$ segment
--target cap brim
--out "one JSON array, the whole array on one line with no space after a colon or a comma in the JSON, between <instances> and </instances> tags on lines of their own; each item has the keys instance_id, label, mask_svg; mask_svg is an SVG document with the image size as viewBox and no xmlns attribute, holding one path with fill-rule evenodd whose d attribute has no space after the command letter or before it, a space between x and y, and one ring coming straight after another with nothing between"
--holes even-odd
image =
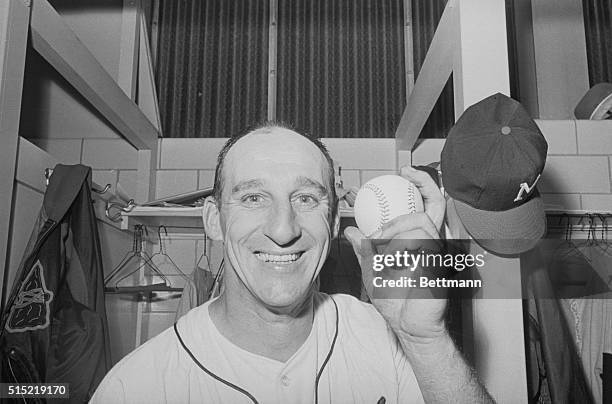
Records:
<instances>
[{"instance_id":1,"label":"cap brim","mask_svg":"<svg viewBox=\"0 0 612 404\"><path fill-rule=\"evenodd\" d=\"M474 208L458 200L454 200L456 212L467 231L483 248L494 253L505 255L514 255L522 253L533 248L546 232L546 217L544 209L544 204L540 196L536 195L529 201L515 208L504 211L487 211Z\"/></svg>"}]
</instances>

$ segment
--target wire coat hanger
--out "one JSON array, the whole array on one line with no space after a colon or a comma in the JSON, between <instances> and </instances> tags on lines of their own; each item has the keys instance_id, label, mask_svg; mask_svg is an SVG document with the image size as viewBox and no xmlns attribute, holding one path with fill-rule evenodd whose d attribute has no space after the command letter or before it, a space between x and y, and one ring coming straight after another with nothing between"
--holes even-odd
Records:
<instances>
[{"instance_id":1,"label":"wire coat hanger","mask_svg":"<svg viewBox=\"0 0 612 404\"><path fill-rule=\"evenodd\" d=\"M142 238L143 232L146 232L146 227L141 225L137 225L134 232L133 249L127 253L120 263L105 279L105 291L112 293L128 293L143 292L166 291L181 291L181 288L172 288L168 279L151 260L151 256L142 249ZM141 269L147 269L153 273L153 276L158 276L163 279L163 283L123 286L118 284ZM134 260L138 260L138 266L116 280L114 279ZM114 284L110 281L115 280Z\"/></svg>"},{"instance_id":2,"label":"wire coat hanger","mask_svg":"<svg viewBox=\"0 0 612 404\"><path fill-rule=\"evenodd\" d=\"M161 230L163 229L167 239L168 235L166 226L160 224L157 231L159 246L159 251L150 257L150 261L153 262L153 258L158 257L162 257L167 264L174 270L187 282L192 282L192 280L185 274L168 254L161 234ZM154 264L157 268L165 262L158 262L160 263ZM166 273L165 275L170 275Z\"/></svg>"}]
</instances>

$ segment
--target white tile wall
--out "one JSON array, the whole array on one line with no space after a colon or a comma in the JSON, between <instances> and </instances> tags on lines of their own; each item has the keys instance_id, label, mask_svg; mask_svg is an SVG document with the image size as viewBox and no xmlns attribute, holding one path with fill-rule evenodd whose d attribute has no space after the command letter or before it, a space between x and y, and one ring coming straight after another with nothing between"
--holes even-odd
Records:
<instances>
[{"instance_id":1,"label":"white tile wall","mask_svg":"<svg viewBox=\"0 0 612 404\"><path fill-rule=\"evenodd\" d=\"M118 170L92 170L92 181L98 185L103 188L108 184L112 185L111 186L110 192L115 192L118 175Z\"/></svg>"},{"instance_id":2,"label":"white tile wall","mask_svg":"<svg viewBox=\"0 0 612 404\"><path fill-rule=\"evenodd\" d=\"M121 139L83 139L83 146L82 163L97 169L137 169L137 152L135 148L125 141Z\"/></svg>"},{"instance_id":3,"label":"white tile wall","mask_svg":"<svg viewBox=\"0 0 612 404\"><path fill-rule=\"evenodd\" d=\"M33 143L53 156L60 162L64 164L79 164L81 160L81 155L82 139L41 139L28 139Z\"/></svg>"},{"instance_id":4,"label":"white tile wall","mask_svg":"<svg viewBox=\"0 0 612 404\"><path fill-rule=\"evenodd\" d=\"M577 154L576 135L576 121L572 120L536 120L536 122L543 134L548 144L548 154Z\"/></svg>"},{"instance_id":5,"label":"white tile wall","mask_svg":"<svg viewBox=\"0 0 612 404\"><path fill-rule=\"evenodd\" d=\"M336 164L341 166L345 169L371 169L396 170L396 160L395 139L338 139L328 138L323 140Z\"/></svg>"},{"instance_id":6,"label":"white tile wall","mask_svg":"<svg viewBox=\"0 0 612 404\"><path fill-rule=\"evenodd\" d=\"M610 177L607 157L599 156L549 156L547 160L546 165L541 181L537 187L542 191L548 193L610 193Z\"/></svg>"},{"instance_id":7,"label":"white tile wall","mask_svg":"<svg viewBox=\"0 0 612 404\"><path fill-rule=\"evenodd\" d=\"M137 175L137 171L133 170L121 170L119 173L119 177L118 181L121 185L121 189L125 191L131 198L135 196L137 192L138 184Z\"/></svg>"},{"instance_id":8,"label":"white tile wall","mask_svg":"<svg viewBox=\"0 0 612 404\"><path fill-rule=\"evenodd\" d=\"M197 189L197 170L157 170L156 187L156 198L160 198L172 195L191 191Z\"/></svg>"},{"instance_id":9,"label":"white tile wall","mask_svg":"<svg viewBox=\"0 0 612 404\"><path fill-rule=\"evenodd\" d=\"M578 136L578 152L583 155L588 154L608 155L612 154L612 121L607 120L601 121L577 120Z\"/></svg>"},{"instance_id":10,"label":"white tile wall","mask_svg":"<svg viewBox=\"0 0 612 404\"><path fill-rule=\"evenodd\" d=\"M393 174L397 174L397 171L393 170L363 170L361 173L361 178L362 184L364 184L371 179L379 176Z\"/></svg>"},{"instance_id":11,"label":"white tile wall","mask_svg":"<svg viewBox=\"0 0 612 404\"><path fill-rule=\"evenodd\" d=\"M215 139L163 139L161 145L161 150L160 169L214 169L216 164L217 156L227 139L223 138Z\"/></svg>"},{"instance_id":12,"label":"white tile wall","mask_svg":"<svg viewBox=\"0 0 612 404\"><path fill-rule=\"evenodd\" d=\"M597 212L612 212L612 194L581 194L582 204L582 209Z\"/></svg>"},{"instance_id":13,"label":"white tile wall","mask_svg":"<svg viewBox=\"0 0 612 404\"><path fill-rule=\"evenodd\" d=\"M199 173L198 188L201 189L214 186L214 173L215 173L214 169L210 169L212 170L199 170Z\"/></svg>"},{"instance_id":14,"label":"white tile wall","mask_svg":"<svg viewBox=\"0 0 612 404\"><path fill-rule=\"evenodd\" d=\"M545 209L550 210L558 211L567 210L578 210L582 209L581 204L580 194L550 194L542 193L541 195L544 201L545 205Z\"/></svg>"}]
</instances>

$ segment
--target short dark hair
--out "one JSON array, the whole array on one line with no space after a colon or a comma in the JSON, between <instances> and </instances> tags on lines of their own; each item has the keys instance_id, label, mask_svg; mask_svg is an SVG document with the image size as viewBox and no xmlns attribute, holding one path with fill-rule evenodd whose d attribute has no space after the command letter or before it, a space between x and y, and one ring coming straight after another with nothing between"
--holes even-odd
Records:
<instances>
[{"instance_id":1,"label":"short dark hair","mask_svg":"<svg viewBox=\"0 0 612 404\"><path fill-rule=\"evenodd\" d=\"M262 124L257 125L237 135L232 137L225 143L218 156L215 171L215 175L213 193L217 206L221 208L221 201L223 185L223 170L225 159L230 149L242 138L255 132L268 133L273 129L280 128L290 130L307 139L319 149L325 158L327 163L327 185L330 191L330 214L333 219L336 212L338 200L335 188L335 176L333 160L330 155L326 147L319 138L313 136L305 133L298 132L292 125L279 121L267 121Z\"/></svg>"}]
</instances>

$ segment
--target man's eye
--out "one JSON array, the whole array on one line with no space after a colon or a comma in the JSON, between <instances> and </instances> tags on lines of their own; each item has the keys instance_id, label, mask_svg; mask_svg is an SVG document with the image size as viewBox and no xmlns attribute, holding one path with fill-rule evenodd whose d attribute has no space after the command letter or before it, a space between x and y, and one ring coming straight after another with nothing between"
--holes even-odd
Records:
<instances>
[{"instance_id":1,"label":"man's eye","mask_svg":"<svg viewBox=\"0 0 612 404\"><path fill-rule=\"evenodd\" d=\"M262 204L264 200L263 196L258 194L249 194L240 199L243 203L249 206L254 206Z\"/></svg>"},{"instance_id":2,"label":"man's eye","mask_svg":"<svg viewBox=\"0 0 612 404\"><path fill-rule=\"evenodd\" d=\"M305 207L313 207L317 206L319 202L317 198L311 195L298 195L296 199L296 203L300 206Z\"/></svg>"}]
</instances>

